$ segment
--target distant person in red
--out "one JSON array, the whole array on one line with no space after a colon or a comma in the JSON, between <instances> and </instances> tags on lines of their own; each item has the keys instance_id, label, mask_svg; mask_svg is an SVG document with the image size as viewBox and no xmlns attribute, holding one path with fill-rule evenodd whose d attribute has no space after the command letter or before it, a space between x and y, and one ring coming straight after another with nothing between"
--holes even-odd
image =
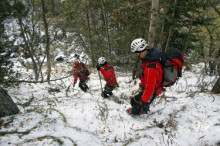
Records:
<instances>
[{"instance_id":1,"label":"distant person in red","mask_svg":"<svg viewBox=\"0 0 220 146\"><path fill-rule=\"evenodd\" d=\"M114 87L118 87L118 84L116 79L114 67L109 65L105 58L104 57L100 57L98 60L97 70L101 72L105 81L106 81L106 86L105 84L104 90L101 95L103 96L101 97L107 98L108 98L108 97L113 95L112 91L116 88Z\"/></svg>"},{"instance_id":2,"label":"distant person in red","mask_svg":"<svg viewBox=\"0 0 220 146\"><path fill-rule=\"evenodd\" d=\"M86 83L87 82L89 78L90 72L83 63L77 61L75 62L73 68L74 66L74 75L73 73L74 78L73 83L73 87L75 87L75 84L77 83L78 77L80 81L79 83L79 87L85 92L87 91L88 87Z\"/></svg>"}]
</instances>

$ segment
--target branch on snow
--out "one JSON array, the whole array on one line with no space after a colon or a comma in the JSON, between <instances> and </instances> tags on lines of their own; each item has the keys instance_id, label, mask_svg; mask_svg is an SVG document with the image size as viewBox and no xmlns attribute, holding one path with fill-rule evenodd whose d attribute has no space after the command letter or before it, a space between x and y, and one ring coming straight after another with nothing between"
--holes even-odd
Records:
<instances>
[{"instance_id":1,"label":"branch on snow","mask_svg":"<svg viewBox=\"0 0 220 146\"><path fill-rule=\"evenodd\" d=\"M10 81L4 81L1 83L40 83L49 82L47 81L34 81L20 80L14 80ZM69 77L73 75L71 75L57 79L50 80L50 82L55 81L61 80Z\"/></svg>"}]
</instances>

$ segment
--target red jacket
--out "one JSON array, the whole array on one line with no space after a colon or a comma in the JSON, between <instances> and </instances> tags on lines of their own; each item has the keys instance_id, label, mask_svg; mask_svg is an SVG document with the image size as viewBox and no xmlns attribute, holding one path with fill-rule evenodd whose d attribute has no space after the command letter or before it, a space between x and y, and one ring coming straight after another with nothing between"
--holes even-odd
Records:
<instances>
[{"instance_id":1,"label":"red jacket","mask_svg":"<svg viewBox=\"0 0 220 146\"><path fill-rule=\"evenodd\" d=\"M157 96L158 95L162 93L162 87L160 86L162 82L162 77L163 73L162 66L159 62L160 61L154 62L142 62L142 68L141 83L143 87L144 90L143 91L142 100L147 103L149 100L153 95L156 91Z\"/></svg>"},{"instance_id":2,"label":"red jacket","mask_svg":"<svg viewBox=\"0 0 220 146\"><path fill-rule=\"evenodd\" d=\"M103 76L105 81L106 81L108 86L112 86L117 83L116 77L115 74L114 68L107 63L105 66L100 68L100 70Z\"/></svg>"},{"instance_id":3,"label":"red jacket","mask_svg":"<svg viewBox=\"0 0 220 146\"><path fill-rule=\"evenodd\" d=\"M73 73L74 79L73 84L77 84L76 83L79 77L79 80L84 82L88 80L88 75L89 77L90 73L86 67L85 68L84 64L77 62L76 61L73 67L74 67L74 75Z\"/></svg>"}]
</instances>

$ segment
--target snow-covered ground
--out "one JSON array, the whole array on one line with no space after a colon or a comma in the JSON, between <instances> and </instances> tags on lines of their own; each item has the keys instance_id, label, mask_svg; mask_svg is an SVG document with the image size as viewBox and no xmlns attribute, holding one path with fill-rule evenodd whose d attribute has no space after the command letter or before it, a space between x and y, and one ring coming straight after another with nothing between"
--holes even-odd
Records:
<instances>
[{"instance_id":1,"label":"snow-covered ground","mask_svg":"<svg viewBox=\"0 0 220 146\"><path fill-rule=\"evenodd\" d=\"M20 112L18 115L2 118L3 122L0 128L0 146L11 145L35 145L39 146L44 145L63 145L67 146L72 145L86 146L109 145L141 145L158 146L171 145L190 146L220 145L220 96L210 94L207 92L201 92L197 85L208 87L203 84L214 80L210 77L203 78L199 73L199 69L193 73L185 71L182 78L178 82L178 84L166 89L165 94L161 95L151 107L151 111L148 115L134 116L128 115L125 110L130 107L129 101L130 97L134 95L138 88L138 82L132 81L131 74L117 73L117 77L120 87L112 92L124 103L117 103L112 99L104 99L100 96L101 90L100 81L96 70L93 70L88 83L90 90L86 93L80 90L78 86L72 87L73 76L57 82L32 84L30 83L23 83L18 86L7 88L9 94L18 105ZM61 77L70 69L66 64L57 64L58 71L53 70L56 75L54 78ZM21 104L30 103L28 106ZM102 80L102 88L105 82Z\"/></svg>"}]
</instances>

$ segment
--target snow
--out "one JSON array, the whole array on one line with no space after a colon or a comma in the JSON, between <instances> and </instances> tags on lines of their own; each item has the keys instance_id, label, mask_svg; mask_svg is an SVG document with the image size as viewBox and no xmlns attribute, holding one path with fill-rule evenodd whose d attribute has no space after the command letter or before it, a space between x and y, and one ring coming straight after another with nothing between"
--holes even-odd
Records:
<instances>
[{"instance_id":1,"label":"snow","mask_svg":"<svg viewBox=\"0 0 220 146\"><path fill-rule=\"evenodd\" d=\"M146 115L136 116L131 116L127 114L125 110L130 107L129 98L133 96L138 87L139 81L132 81L131 74L116 72L120 88L113 91L114 95L124 102L121 104L117 103L112 99L104 99L100 96L101 90L99 77L97 71L91 69L92 73L88 82L89 90L86 94L78 88L78 84L74 87L72 87L73 76L62 80L51 82L51 84L45 83L39 83L35 84L27 83L23 83L18 86L10 87L6 88L9 94L20 109L20 113L16 115L2 118L4 123L9 122L7 126L1 126L0 132L13 131L22 132L31 131L25 134L18 133L12 134L0 135L0 146L11 145L20 145L24 146L35 145L78 145L82 146L107 145L130 145L134 146L145 145L179 145L183 146L188 145L217 145L220 141L220 110L219 106L220 102L220 96L211 94L207 92L200 92L198 85L202 79L206 82L214 81L214 77L202 76L197 71L201 69L197 67L196 72L185 71L177 83L171 87L167 88L165 93L158 98L151 107L150 113ZM72 68L66 64L58 63L56 68L53 69L54 73L53 78L63 77ZM21 106L28 101L32 98L34 99L29 106ZM101 80L103 88L105 83L104 80ZM211 86L205 88L210 90Z\"/></svg>"}]
</instances>

